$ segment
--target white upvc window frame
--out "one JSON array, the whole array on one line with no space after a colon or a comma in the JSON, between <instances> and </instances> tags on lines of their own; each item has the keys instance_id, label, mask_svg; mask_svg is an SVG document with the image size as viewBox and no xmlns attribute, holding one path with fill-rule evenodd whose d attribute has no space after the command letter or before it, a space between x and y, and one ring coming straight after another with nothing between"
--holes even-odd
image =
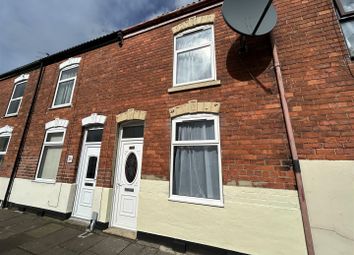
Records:
<instances>
[{"instance_id":1,"label":"white upvc window frame","mask_svg":"<svg viewBox=\"0 0 354 255\"><path fill-rule=\"evenodd\" d=\"M25 90L27 85L27 80L21 80L23 81L16 82L14 85L14 86L10 100L8 104L8 106L6 112L5 117L8 117L17 116L21 107L24 94L20 97L14 98L13 99L15 91L18 85L20 85L24 83L26 83ZM8 112L10 108L11 103L14 101L18 101L19 99L20 101L17 111L14 113L9 114Z\"/></svg>"},{"instance_id":2,"label":"white upvc window frame","mask_svg":"<svg viewBox=\"0 0 354 255\"><path fill-rule=\"evenodd\" d=\"M223 207L224 205L223 193L222 172L221 156L220 133L219 116L212 114L191 114L178 117L172 120L172 135L171 139L170 170L170 184L169 199L170 201L190 203L192 204L205 205L217 207ZM218 154L219 181L220 200L202 198L182 196L173 194L173 190L174 150L174 146L199 146L217 146ZM200 120L213 120L214 124L215 140L176 141L176 127L177 123L188 121L197 121Z\"/></svg>"},{"instance_id":3,"label":"white upvc window frame","mask_svg":"<svg viewBox=\"0 0 354 255\"><path fill-rule=\"evenodd\" d=\"M62 80L61 79L62 73L65 71L75 68L79 67L79 64L72 64L61 69L59 75L58 80L56 85L56 89L52 104L51 108L53 109L58 108L68 107L72 105L72 101L75 89L77 79L78 71L78 69L75 77L69 78ZM73 86L70 98L70 102L65 104L61 104L55 105L56 97L57 99L57 94L59 87L60 84L72 80L73 80Z\"/></svg>"},{"instance_id":4,"label":"white upvc window frame","mask_svg":"<svg viewBox=\"0 0 354 255\"><path fill-rule=\"evenodd\" d=\"M208 25L204 25L198 26L194 28L183 31L179 33L174 36L174 52L173 73L173 87L183 86L197 83L201 83L210 81L214 81L217 79L216 70L216 61L215 44L215 40L214 25L210 24ZM179 53L186 52L193 50L195 50L207 47L208 46L210 46L211 50L211 57L212 77L210 78L182 83L177 83L177 57ZM176 50L176 41L177 39L191 33L211 28L212 37L212 41L209 43L203 44L193 47L183 49L179 50Z\"/></svg>"},{"instance_id":5,"label":"white upvc window frame","mask_svg":"<svg viewBox=\"0 0 354 255\"><path fill-rule=\"evenodd\" d=\"M12 134L8 132L3 132L5 133L0 133L0 138L3 137L9 137L9 138L5 151L0 151L0 156L5 156L7 152L9 145L11 141ZM2 163L0 160L0 168L2 164Z\"/></svg>"},{"instance_id":6,"label":"white upvc window frame","mask_svg":"<svg viewBox=\"0 0 354 255\"><path fill-rule=\"evenodd\" d=\"M66 128L62 127L57 127L46 130L46 132L43 143L40 156L37 167L35 179L36 182L50 183L54 183L56 182L56 178L54 179L50 179L42 178L38 177L39 172L42 162L43 158L43 154L46 147L57 147L61 146L63 148L66 132ZM53 142L47 142L47 138L49 134L53 134L51 133L63 133L63 136L61 141Z\"/></svg>"}]
</instances>

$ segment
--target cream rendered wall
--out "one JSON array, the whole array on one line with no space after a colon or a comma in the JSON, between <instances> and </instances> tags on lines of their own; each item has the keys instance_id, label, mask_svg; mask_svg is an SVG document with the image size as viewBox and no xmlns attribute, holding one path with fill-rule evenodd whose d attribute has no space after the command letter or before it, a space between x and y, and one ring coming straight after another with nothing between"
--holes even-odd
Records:
<instances>
[{"instance_id":1,"label":"cream rendered wall","mask_svg":"<svg viewBox=\"0 0 354 255\"><path fill-rule=\"evenodd\" d=\"M4 199L8 185L9 181L10 178L0 177L0 200L4 200Z\"/></svg>"},{"instance_id":2,"label":"cream rendered wall","mask_svg":"<svg viewBox=\"0 0 354 255\"><path fill-rule=\"evenodd\" d=\"M168 201L169 193L169 181L141 180L141 186L139 198L138 221L138 231L162 235L189 241L255 255L303 255L307 254L299 205L296 191L228 186L223 187L225 206L221 208L183 203Z\"/></svg>"},{"instance_id":3,"label":"cream rendered wall","mask_svg":"<svg viewBox=\"0 0 354 255\"><path fill-rule=\"evenodd\" d=\"M98 212L98 221L104 223L105 223L109 222L110 218L111 211L112 197L112 188L95 187L94 194L92 211Z\"/></svg>"},{"instance_id":4,"label":"cream rendered wall","mask_svg":"<svg viewBox=\"0 0 354 255\"><path fill-rule=\"evenodd\" d=\"M48 184L50 183L42 183L31 180L25 179L15 178L14 185L10 197L9 201L13 203L54 211L62 213L67 213L72 212L73 205L76 187L76 184L58 183Z\"/></svg>"},{"instance_id":5,"label":"cream rendered wall","mask_svg":"<svg viewBox=\"0 0 354 255\"><path fill-rule=\"evenodd\" d=\"M316 255L354 255L354 161L328 161L316 160L312 161L304 160L300 161L302 171L302 175L309 214Z\"/></svg>"}]
</instances>

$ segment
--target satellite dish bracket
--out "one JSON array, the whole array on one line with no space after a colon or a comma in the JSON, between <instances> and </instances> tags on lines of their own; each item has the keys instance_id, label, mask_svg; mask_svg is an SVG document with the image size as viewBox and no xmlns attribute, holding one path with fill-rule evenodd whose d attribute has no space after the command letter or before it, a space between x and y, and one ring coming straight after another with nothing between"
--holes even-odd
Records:
<instances>
[{"instance_id":1,"label":"satellite dish bracket","mask_svg":"<svg viewBox=\"0 0 354 255\"><path fill-rule=\"evenodd\" d=\"M247 41L247 37L245 35L241 35L240 38L240 45L239 54L241 55L248 52Z\"/></svg>"}]
</instances>

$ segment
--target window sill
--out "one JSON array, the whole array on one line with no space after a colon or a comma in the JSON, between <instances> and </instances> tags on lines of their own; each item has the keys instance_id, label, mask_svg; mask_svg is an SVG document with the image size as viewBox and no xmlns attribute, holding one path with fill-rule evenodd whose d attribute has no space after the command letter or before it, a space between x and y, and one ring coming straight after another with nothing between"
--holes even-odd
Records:
<instances>
[{"instance_id":1,"label":"window sill","mask_svg":"<svg viewBox=\"0 0 354 255\"><path fill-rule=\"evenodd\" d=\"M196 89L210 87L219 86L221 85L221 81L219 80L213 80L215 81L210 81L198 83L196 83L185 85L175 86L171 88L168 89L168 93L173 93L181 91L191 90Z\"/></svg>"},{"instance_id":2,"label":"window sill","mask_svg":"<svg viewBox=\"0 0 354 255\"><path fill-rule=\"evenodd\" d=\"M5 115L4 118L6 118L17 117L18 115L18 113L14 114Z\"/></svg>"},{"instance_id":3,"label":"window sill","mask_svg":"<svg viewBox=\"0 0 354 255\"><path fill-rule=\"evenodd\" d=\"M65 108L71 108L72 106L72 104L67 104L65 105L53 106L50 108L49 109L49 110L53 110Z\"/></svg>"},{"instance_id":4,"label":"window sill","mask_svg":"<svg viewBox=\"0 0 354 255\"><path fill-rule=\"evenodd\" d=\"M204 199L200 199L189 197L171 196L168 200L172 202L177 202L191 204L197 205L201 205L213 207L224 208L224 204L222 201L218 200Z\"/></svg>"},{"instance_id":5,"label":"window sill","mask_svg":"<svg viewBox=\"0 0 354 255\"><path fill-rule=\"evenodd\" d=\"M50 184L55 184L56 182L56 180L46 179L35 179L31 181L34 182L39 183Z\"/></svg>"}]
</instances>

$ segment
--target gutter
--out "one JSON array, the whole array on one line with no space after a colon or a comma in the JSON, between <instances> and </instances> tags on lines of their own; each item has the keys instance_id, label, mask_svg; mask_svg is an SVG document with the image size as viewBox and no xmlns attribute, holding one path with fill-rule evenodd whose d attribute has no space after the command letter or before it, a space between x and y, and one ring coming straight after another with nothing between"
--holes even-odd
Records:
<instances>
[{"instance_id":1,"label":"gutter","mask_svg":"<svg viewBox=\"0 0 354 255\"><path fill-rule=\"evenodd\" d=\"M292 125L285 93L283 78L278 55L278 52L274 36L271 33L272 52L273 50L274 67L276 71L277 84L278 86L282 109L285 122L288 139L290 147L291 154L293 162L293 166L297 188L298 190L299 201L303 224L306 244L308 255L315 255L311 229L308 212L303 184L301 173L301 167L299 161Z\"/></svg>"},{"instance_id":2,"label":"gutter","mask_svg":"<svg viewBox=\"0 0 354 255\"><path fill-rule=\"evenodd\" d=\"M14 182L20 163L25 144L25 142L29 128L34 107L37 97L40 85L43 77L44 69L44 64L42 61L40 64L40 70L36 85L32 99L29 111L27 115L26 120L24 125L24 129L21 136L19 148L16 157L15 162L10 178L5 195L4 200L1 206L3 208L8 207L10 197ZM37 68L32 67L33 70Z\"/></svg>"}]
</instances>

